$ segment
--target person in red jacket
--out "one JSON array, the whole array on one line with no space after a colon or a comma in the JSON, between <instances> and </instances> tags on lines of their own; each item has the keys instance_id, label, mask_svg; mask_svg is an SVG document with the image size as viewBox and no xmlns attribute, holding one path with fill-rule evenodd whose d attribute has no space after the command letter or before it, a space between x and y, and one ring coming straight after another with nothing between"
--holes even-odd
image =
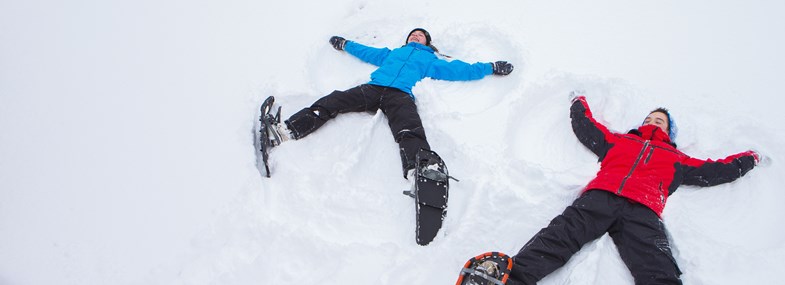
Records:
<instances>
[{"instance_id":1,"label":"person in red jacket","mask_svg":"<svg viewBox=\"0 0 785 285\"><path fill-rule=\"evenodd\" d=\"M681 185L711 186L733 181L750 171L759 161L759 155L752 151L735 154L719 160L702 160L691 157L678 150L672 140L674 128L669 112L663 108L656 109L648 115L641 126L626 133L614 133L594 119L584 96L576 96L573 91L570 114L573 131L581 143L598 156L601 166L595 178L588 183L580 197L534 236L513 258L513 266L507 284L533 284L565 264L583 245L608 233L616 245L622 259L634 277L636 284L682 284L680 278L681 272L672 254L661 216L668 197Z\"/></svg>"}]
</instances>

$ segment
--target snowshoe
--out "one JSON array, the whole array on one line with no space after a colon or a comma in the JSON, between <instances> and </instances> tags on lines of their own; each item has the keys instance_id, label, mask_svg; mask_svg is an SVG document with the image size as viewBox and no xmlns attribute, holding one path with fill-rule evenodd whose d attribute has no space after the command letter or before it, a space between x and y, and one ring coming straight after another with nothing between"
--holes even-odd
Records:
<instances>
[{"instance_id":1,"label":"snowshoe","mask_svg":"<svg viewBox=\"0 0 785 285\"><path fill-rule=\"evenodd\" d=\"M279 145L284 140L277 130L277 127L280 122L280 115L281 107L277 107L277 111L273 116L272 109L273 111L274 97L269 95L262 104L260 108L259 129L258 133L254 132L256 136L255 143L257 146L257 165L261 172L262 166L264 170L263 176L270 177L271 172L268 164L269 150L273 147Z\"/></svg>"},{"instance_id":2,"label":"snowshoe","mask_svg":"<svg viewBox=\"0 0 785 285\"><path fill-rule=\"evenodd\" d=\"M455 285L502 285L507 283L512 266L512 260L506 254L498 252L488 252L472 258L467 261L461 271L458 279Z\"/></svg>"},{"instance_id":3,"label":"snowshoe","mask_svg":"<svg viewBox=\"0 0 785 285\"><path fill-rule=\"evenodd\" d=\"M409 177L409 179L414 179L412 190L402 192L406 195L415 198L416 214L416 240L419 245L427 245L433 240L441 227L446 214L449 184L449 179L457 180L449 175L445 164L438 154L432 151L424 149L420 149L416 156L416 164L413 177Z\"/></svg>"}]
</instances>

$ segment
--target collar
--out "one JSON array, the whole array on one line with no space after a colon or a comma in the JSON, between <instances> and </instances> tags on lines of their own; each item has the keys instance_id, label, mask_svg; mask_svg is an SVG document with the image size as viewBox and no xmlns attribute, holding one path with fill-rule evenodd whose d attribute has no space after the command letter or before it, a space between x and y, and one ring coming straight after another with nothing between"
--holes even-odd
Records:
<instances>
[{"instance_id":1,"label":"collar","mask_svg":"<svg viewBox=\"0 0 785 285\"><path fill-rule=\"evenodd\" d=\"M660 128L654 125L643 125L635 129L630 131L629 133L637 135L644 139L649 140L656 141L660 141L674 145L671 141L669 136Z\"/></svg>"},{"instance_id":2,"label":"collar","mask_svg":"<svg viewBox=\"0 0 785 285\"><path fill-rule=\"evenodd\" d=\"M435 51L430 47L417 42L410 42L404 46L409 47L413 47L413 48L427 51L432 53Z\"/></svg>"}]
</instances>

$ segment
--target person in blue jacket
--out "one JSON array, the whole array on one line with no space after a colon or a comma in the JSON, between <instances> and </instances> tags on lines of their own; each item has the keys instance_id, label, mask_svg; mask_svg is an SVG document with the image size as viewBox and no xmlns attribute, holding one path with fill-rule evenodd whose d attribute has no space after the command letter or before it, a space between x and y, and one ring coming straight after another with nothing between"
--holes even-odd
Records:
<instances>
[{"instance_id":1,"label":"person in blue jacket","mask_svg":"<svg viewBox=\"0 0 785 285\"><path fill-rule=\"evenodd\" d=\"M371 81L344 91L335 91L319 99L309 107L305 108L294 114L285 122L285 126L278 126L277 131L286 138L299 139L304 138L321 127L329 120L342 113L355 112L376 112L379 108L387 116L394 139L399 145L404 177L407 178L407 172L415 167L415 157L420 148L431 150L418 112L412 89L416 83L426 77L443 80L458 81L478 80L490 74L507 75L513 71L513 65L505 61L471 64L457 60L448 61L437 57L435 47L431 45L431 35L423 28L416 28L409 33L404 46L395 49L370 47L334 35L329 41L336 50L346 52L368 63L379 66L371 75Z\"/></svg>"}]
</instances>

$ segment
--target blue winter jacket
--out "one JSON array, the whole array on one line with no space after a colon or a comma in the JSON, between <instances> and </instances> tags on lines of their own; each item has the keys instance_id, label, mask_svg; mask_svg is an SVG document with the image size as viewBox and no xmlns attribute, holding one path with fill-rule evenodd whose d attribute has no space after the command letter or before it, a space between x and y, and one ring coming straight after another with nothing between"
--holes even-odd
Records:
<instances>
[{"instance_id":1,"label":"blue winter jacket","mask_svg":"<svg viewBox=\"0 0 785 285\"><path fill-rule=\"evenodd\" d=\"M346 52L364 61L380 67L371 74L371 84L396 88L410 94L413 99L412 88L417 82L426 77L443 80L458 81L478 80L492 73L492 63L477 63L471 64L458 60L447 61L437 58L432 48L416 42L411 42L402 47L394 49L369 47L352 41L347 41L344 47Z\"/></svg>"}]
</instances>

